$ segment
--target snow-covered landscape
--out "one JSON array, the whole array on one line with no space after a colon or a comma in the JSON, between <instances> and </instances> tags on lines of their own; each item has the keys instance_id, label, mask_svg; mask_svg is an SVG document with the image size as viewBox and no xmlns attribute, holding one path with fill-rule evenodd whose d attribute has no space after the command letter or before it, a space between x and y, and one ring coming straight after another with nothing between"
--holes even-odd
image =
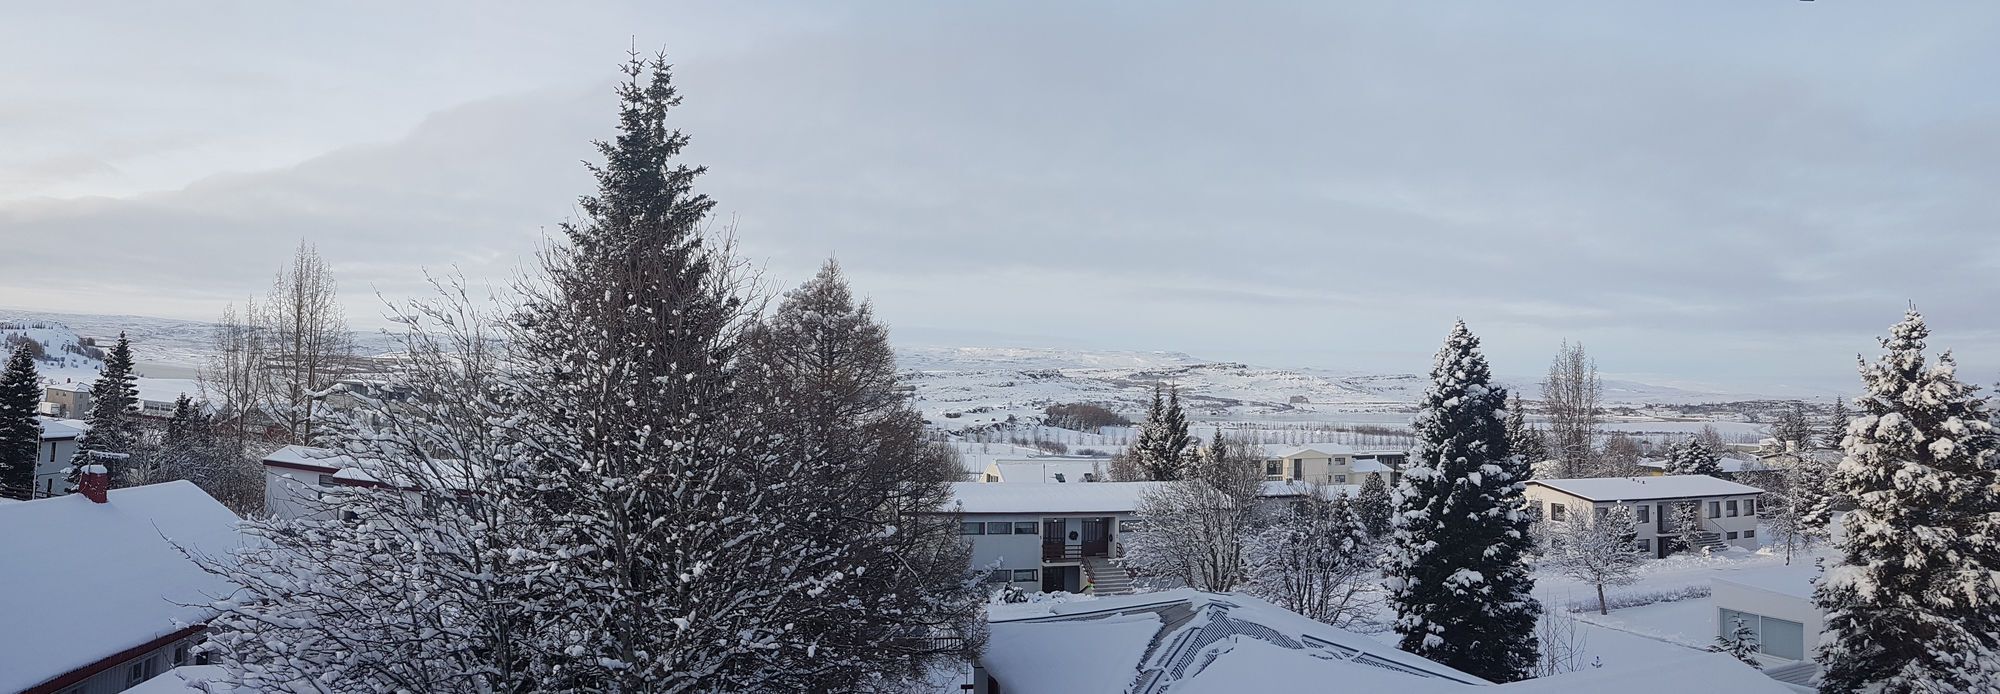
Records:
<instances>
[{"instance_id":1,"label":"snow-covered landscape","mask_svg":"<svg viewBox=\"0 0 2000 694\"><path fill-rule=\"evenodd\" d=\"M141 3L0 4L0 210L0 694L144 694L1464 694L2000 694L2000 409L1994 204L2000 6L1821 2L1680 4L1482 3L831 4Z\"/></svg>"}]
</instances>

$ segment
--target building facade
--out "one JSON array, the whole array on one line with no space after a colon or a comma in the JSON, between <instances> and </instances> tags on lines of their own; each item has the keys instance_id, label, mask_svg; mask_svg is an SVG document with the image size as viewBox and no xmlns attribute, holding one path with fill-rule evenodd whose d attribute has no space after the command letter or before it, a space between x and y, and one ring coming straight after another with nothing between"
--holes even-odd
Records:
<instances>
[{"instance_id":1,"label":"building facade","mask_svg":"<svg viewBox=\"0 0 2000 694\"><path fill-rule=\"evenodd\" d=\"M1572 513L1596 513L1600 509L1624 506L1632 509L1635 522L1635 549L1660 558L1681 550L1722 550L1732 546L1754 551L1759 547L1757 509L1762 490L1735 482L1697 475L1655 477L1529 480L1524 493L1532 510L1544 522L1562 522ZM1692 514L1679 510L1692 507Z\"/></svg>"}]
</instances>

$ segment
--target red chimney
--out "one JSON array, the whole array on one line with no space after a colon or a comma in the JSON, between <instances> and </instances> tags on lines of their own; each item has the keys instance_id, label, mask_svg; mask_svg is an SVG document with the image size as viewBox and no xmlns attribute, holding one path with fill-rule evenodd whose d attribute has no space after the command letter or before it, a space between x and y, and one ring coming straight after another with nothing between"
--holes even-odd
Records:
<instances>
[{"instance_id":1,"label":"red chimney","mask_svg":"<svg viewBox=\"0 0 2000 694\"><path fill-rule=\"evenodd\" d=\"M95 503L107 503L108 499L107 493L109 485L109 479L107 469L101 464L91 464L83 467L80 477L79 492Z\"/></svg>"}]
</instances>

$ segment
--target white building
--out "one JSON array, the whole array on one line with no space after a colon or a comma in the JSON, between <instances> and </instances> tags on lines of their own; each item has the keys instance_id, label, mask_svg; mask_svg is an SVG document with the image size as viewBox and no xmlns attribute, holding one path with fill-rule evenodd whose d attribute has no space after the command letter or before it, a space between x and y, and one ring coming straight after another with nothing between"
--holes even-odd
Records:
<instances>
[{"instance_id":1,"label":"white building","mask_svg":"<svg viewBox=\"0 0 2000 694\"><path fill-rule=\"evenodd\" d=\"M61 495L65 493L65 471L76 452L78 440L89 427L84 421L39 417L42 430L35 471L33 495L38 498Z\"/></svg>"},{"instance_id":2,"label":"white building","mask_svg":"<svg viewBox=\"0 0 2000 694\"><path fill-rule=\"evenodd\" d=\"M1133 528L1134 513L1142 494L1164 482L1106 482L1085 484L1029 483L954 483L955 512L963 514L961 535L971 544L973 567L990 571L989 583L1012 584L1025 591L1082 592L1085 585L1096 584L1095 592L1108 593L1129 590L1129 575L1108 561L1118 554L1118 536Z\"/></svg>"},{"instance_id":3,"label":"white building","mask_svg":"<svg viewBox=\"0 0 2000 694\"><path fill-rule=\"evenodd\" d=\"M1817 647L1824 628L1823 613L1812 604L1813 581L1819 574L1819 567L1805 562L1786 566L1767 566L1718 572L1711 580L1712 591L1710 601L1716 609L1716 635L1727 638L1732 637L1736 619L1741 619L1758 639L1762 656L1780 665L1807 660Z\"/></svg>"},{"instance_id":4,"label":"white building","mask_svg":"<svg viewBox=\"0 0 2000 694\"><path fill-rule=\"evenodd\" d=\"M1385 483L1393 487L1400 479L1399 469L1392 463L1401 459L1401 451L1394 452L1371 450L1365 451L1349 445L1334 443L1314 443L1302 445L1267 445L1264 475L1267 480L1302 482L1325 485L1361 484L1370 476L1382 476Z\"/></svg>"},{"instance_id":5,"label":"white building","mask_svg":"<svg viewBox=\"0 0 2000 694\"><path fill-rule=\"evenodd\" d=\"M264 512L275 517L287 519L297 519L315 515L316 509L312 502L317 502L322 492L337 485L357 485L370 483L359 478L357 464L353 458L329 450L302 446L287 446L268 455L261 461L264 472Z\"/></svg>"},{"instance_id":6,"label":"white building","mask_svg":"<svg viewBox=\"0 0 2000 694\"><path fill-rule=\"evenodd\" d=\"M1698 549L1719 550L1732 546L1753 550L1758 547L1756 511L1762 489L1701 475L1651 477L1529 480L1524 493L1532 508L1546 521L1563 521L1570 513L1621 506L1631 507L1634 512L1637 549L1657 557L1666 557L1681 543ZM1676 525L1674 507L1692 504L1698 508L1698 527L1683 528Z\"/></svg>"},{"instance_id":7,"label":"white building","mask_svg":"<svg viewBox=\"0 0 2000 694\"><path fill-rule=\"evenodd\" d=\"M190 482L179 481L0 505L0 557L4 557L0 595L0 690L48 694L109 694L123 691L176 666L192 663L205 623L216 613L204 605L231 592L230 583L201 569L181 553L182 547L210 557L225 557L240 544L235 515Z\"/></svg>"}]
</instances>

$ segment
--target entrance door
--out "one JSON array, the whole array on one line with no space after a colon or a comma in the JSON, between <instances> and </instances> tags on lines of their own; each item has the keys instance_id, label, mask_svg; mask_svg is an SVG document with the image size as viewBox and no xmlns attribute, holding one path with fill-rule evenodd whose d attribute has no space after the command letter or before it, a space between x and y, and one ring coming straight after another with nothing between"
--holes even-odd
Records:
<instances>
[{"instance_id":1,"label":"entrance door","mask_svg":"<svg viewBox=\"0 0 2000 694\"><path fill-rule=\"evenodd\" d=\"M1059 561L1065 558L1065 519L1059 518L1045 518L1042 523L1043 529L1043 558L1047 561Z\"/></svg>"},{"instance_id":2,"label":"entrance door","mask_svg":"<svg viewBox=\"0 0 2000 694\"><path fill-rule=\"evenodd\" d=\"M1082 552L1084 556L1108 556L1108 523L1110 519L1104 518L1087 518L1082 521Z\"/></svg>"}]
</instances>

